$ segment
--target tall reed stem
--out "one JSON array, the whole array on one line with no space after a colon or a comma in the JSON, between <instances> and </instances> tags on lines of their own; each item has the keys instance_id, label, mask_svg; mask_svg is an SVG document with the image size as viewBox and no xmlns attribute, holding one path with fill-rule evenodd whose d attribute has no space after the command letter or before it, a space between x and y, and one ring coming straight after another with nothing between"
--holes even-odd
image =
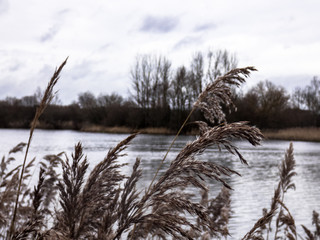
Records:
<instances>
[{"instance_id":1,"label":"tall reed stem","mask_svg":"<svg viewBox=\"0 0 320 240\"><path fill-rule=\"evenodd\" d=\"M59 75L62 69L66 63L68 58L67 57L63 63L62 63L58 69L56 69L53 75L48 84L43 97L39 106L36 111L33 121L32 120L26 151L25 153L19 180L18 188L15 203L12 220L10 226L8 235L8 239L11 239L14 233L15 229L15 224L18 206L20 193L21 193L21 189L26 163L27 158L32 138L35 129L38 121L40 117L46 108L50 103L54 96L53 88L57 82L60 76Z\"/></svg>"},{"instance_id":2,"label":"tall reed stem","mask_svg":"<svg viewBox=\"0 0 320 240\"><path fill-rule=\"evenodd\" d=\"M193 107L189 113L189 114L182 125L181 126L179 130L172 141L162 160L157 169L155 174L154 175L152 180L145 194L145 196L147 196L153 184L159 173L159 172L163 165L166 158L174 144L181 132L184 127L191 116L195 109L195 107ZM136 228L136 224L135 224L132 231L131 239L133 239L134 233ZM140 208L136 213L142 212L141 211L142 209Z\"/></svg>"},{"instance_id":3,"label":"tall reed stem","mask_svg":"<svg viewBox=\"0 0 320 240\"><path fill-rule=\"evenodd\" d=\"M156 172L150 184L146 193L146 195L148 194L156 178L157 177L160 170L164 163L165 159L166 159L168 154L173 146L176 140L180 134L182 130L191 116L195 109L195 107L193 107L189 114L182 125L181 126L179 130L175 136L169 147L160 164L158 167Z\"/></svg>"}]
</instances>

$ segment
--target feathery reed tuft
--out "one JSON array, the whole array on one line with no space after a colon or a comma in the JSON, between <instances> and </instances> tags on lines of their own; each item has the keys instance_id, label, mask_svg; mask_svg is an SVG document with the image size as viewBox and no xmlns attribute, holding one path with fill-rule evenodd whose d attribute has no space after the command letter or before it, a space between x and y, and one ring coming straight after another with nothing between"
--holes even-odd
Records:
<instances>
[{"instance_id":1,"label":"feathery reed tuft","mask_svg":"<svg viewBox=\"0 0 320 240\"><path fill-rule=\"evenodd\" d=\"M222 108L222 104L229 108L232 107L236 109L231 97L232 96L231 87L233 86L238 87L245 82L245 77L248 77L252 71L256 71L255 67L247 67L245 68L237 68L230 71L224 75L218 78L207 86L203 92L199 96L197 100L193 106L203 111L205 118L210 122L215 124L215 118L218 123L225 122L225 114Z\"/></svg>"},{"instance_id":2,"label":"feathery reed tuft","mask_svg":"<svg viewBox=\"0 0 320 240\"><path fill-rule=\"evenodd\" d=\"M105 237L113 232L113 225L119 220L120 225L130 212L127 207L134 201L137 196L134 189L135 184L140 175L138 168L140 162L138 159L135 165L131 176L125 185L124 191L119 186L126 177L120 173L120 168L126 164L118 164L117 160L122 154L136 134L133 134L121 142L114 148L110 150L104 160L99 163L91 172L85 180L88 167L88 163L86 157L84 159L82 145L78 143L75 148L71 163L67 156L65 162L63 162L63 179L58 185L60 196L61 211L56 211L57 220L53 229L68 239L86 239L94 236ZM121 204L118 206L119 195L123 191L121 199ZM110 212L112 209L118 211L116 215L114 211Z\"/></svg>"},{"instance_id":3,"label":"feathery reed tuft","mask_svg":"<svg viewBox=\"0 0 320 240\"><path fill-rule=\"evenodd\" d=\"M307 235L307 236L306 240L316 240L320 239L320 224L319 213L315 211L313 211L312 221L312 225L315 225L315 230L313 232L303 225L302 226L304 231Z\"/></svg>"},{"instance_id":4,"label":"feathery reed tuft","mask_svg":"<svg viewBox=\"0 0 320 240\"><path fill-rule=\"evenodd\" d=\"M266 235L266 239L268 239L272 231L271 224L274 216L276 216L275 224L274 239L278 239L281 232L286 238L291 239L297 239L297 235L295 223L294 219L291 214L289 210L286 206L284 202L284 197L286 192L290 189L295 189L295 186L291 178L297 174L294 170L295 166L295 162L293 154L293 146L291 142L284 158L279 167L279 171L280 179L272 200L270 210L264 210L264 216L258 220L252 229L245 235L243 239L265 239L263 235ZM277 212L278 208L280 210Z\"/></svg>"}]
</instances>

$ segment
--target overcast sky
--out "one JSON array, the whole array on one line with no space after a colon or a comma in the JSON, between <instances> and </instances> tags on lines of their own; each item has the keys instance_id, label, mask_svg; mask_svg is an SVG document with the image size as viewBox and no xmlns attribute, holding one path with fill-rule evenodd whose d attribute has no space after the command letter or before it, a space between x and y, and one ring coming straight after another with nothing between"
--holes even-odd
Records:
<instances>
[{"instance_id":1,"label":"overcast sky","mask_svg":"<svg viewBox=\"0 0 320 240\"><path fill-rule=\"evenodd\" d=\"M239 67L254 65L259 71L248 80L247 88L263 80L268 79L276 84L285 86L289 92L296 87L308 84L313 76L320 76L320 1L298 0L245 0L195 0L191 1L185 0L94 0L90 1L76 0L0 0L0 99L10 96L20 97L33 94L39 86L44 89L55 68L69 55L69 60L61 75L57 88L59 92L59 97L66 105L76 99L79 93L89 91L95 94L116 92L126 97L131 86L130 69L133 65L137 54L162 54L171 60L174 66L189 65L193 52L211 49L225 49L236 54L239 61Z\"/></svg>"}]
</instances>

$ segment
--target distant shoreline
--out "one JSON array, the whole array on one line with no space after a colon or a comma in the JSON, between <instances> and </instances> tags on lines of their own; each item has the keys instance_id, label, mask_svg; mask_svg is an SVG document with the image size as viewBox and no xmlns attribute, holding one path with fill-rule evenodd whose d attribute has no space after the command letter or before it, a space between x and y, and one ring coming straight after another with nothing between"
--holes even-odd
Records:
<instances>
[{"instance_id":1,"label":"distant shoreline","mask_svg":"<svg viewBox=\"0 0 320 240\"><path fill-rule=\"evenodd\" d=\"M117 127L119 126L112 127L108 127L96 125L89 125L91 126L86 126L81 128L80 131L85 132L92 132L111 133L119 133L117 134L126 133L131 133L138 132L144 134L149 134L168 135L174 135L177 133L167 128L154 128L148 127L150 128L137 129L126 127Z\"/></svg>"},{"instance_id":2,"label":"distant shoreline","mask_svg":"<svg viewBox=\"0 0 320 240\"><path fill-rule=\"evenodd\" d=\"M284 140L293 141L305 141L320 142L320 128L312 127L309 127L305 128L293 128L274 130L266 130L262 131L266 139Z\"/></svg>"},{"instance_id":3,"label":"distant shoreline","mask_svg":"<svg viewBox=\"0 0 320 240\"><path fill-rule=\"evenodd\" d=\"M127 134L139 132L141 134L167 135L176 135L177 131L166 128L148 128L138 129L120 126L108 127L97 125L88 125L84 126L79 129L74 129L69 126L65 126L61 128L54 128L51 126L49 127L40 123L37 128L47 130L73 130L83 132L106 133L123 134ZM312 127L296 127L298 128L276 129L262 129L261 131L267 140L280 140L295 141L299 141L320 142L320 128ZM196 135L199 133L194 130L193 131L189 131L184 135ZM19 127L15 129L27 129L25 128L19 128Z\"/></svg>"},{"instance_id":4,"label":"distant shoreline","mask_svg":"<svg viewBox=\"0 0 320 240\"><path fill-rule=\"evenodd\" d=\"M278 140L299 141L305 141L320 142L320 128L310 127L305 128L293 128L273 130L261 130L266 139ZM151 128L137 129L133 129L126 127L107 127L101 126L94 125L83 127L80 131L87 132L91 132L114 133L129 133L138 132L144 134L154 134L171 135L175 135L177 132L166 128ZM196 132L188 132L187 135L196 135Z\"/></svg>"}]
</instances>

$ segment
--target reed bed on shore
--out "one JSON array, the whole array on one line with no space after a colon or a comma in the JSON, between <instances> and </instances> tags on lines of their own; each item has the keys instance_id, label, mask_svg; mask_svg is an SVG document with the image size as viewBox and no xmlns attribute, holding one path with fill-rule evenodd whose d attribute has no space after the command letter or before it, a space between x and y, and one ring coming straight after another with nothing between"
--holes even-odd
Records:
<instances>
[{"instance_id":1,"label":"reed bed on shore","mask_svg":"<svg viewBox=\"0 0 320 240\"><path fill-rule=\"evenodd\" d=\"M304 128L292 128L273 130L262 130L263 136L264 134L265 139L276 140L300 141L307 141L320 142L320 128L311 127L306 127ZM144 134L167 135L172 135L176 133L170 129L164 128L150 128L134 129L126 127L107 127L96 125L89 125L83 127L80 131L89 132L114 133L120 133L124 134L125 133L129 134L134 132L138 132ZM187 131L185 134L189 135L193 135L195 136L199 135L199 129L192 129L191 131Z\"/></svg>"},{"instance_id":2,"label":"reed bed on shore","mask_svg":"<svg viewBox=\"0 0 320 240\"><path fill-rule=\"evenodd\" d=\"M151 128L133 129L128 127L120 126L122 127L117 126L113 127L108 127L96 125L88 125L81 128L81 131L86 132L92 132L111 133L126 133L130 134L131 133L138 132L142 134L155 134L160 135L158 134L165 135L171 135L176 133L171 130L166 128Z\"/></svg>"},{"instance_id":3,"label":"reed bed on shore","mask_svg":"<svg viewBox=\"0 0 320 240\"><path fill-rule=\"evenodd\" d=\"M215 145L238 157L242 164L248 164L238 148L233 143L233 139L241 139L255 146L260 144L263 136L258 128L251 126L246 122L227 123L221 106L234 108L231 97L231 86L240 86L255 68L251 67L234 69L210 83L200 95L191 112L196 109L203 111L207 122L199 121L195 123L199 128L199 135L193 142L187 143L175 158L167 160L165 155L162 162L169 161L169 165L160 176L157 172L147 189L137 189L136 185L144 171L140 167L141 159L137 158L129 175L124 175L121 170L125 165L118 160L125 155L125 150L138 133L132 134L109 150L105 157L89 172L89 159L84 155L82 143L77 143L71 156L67 153L46 156L41 160L37 183L32 189L27 183L32 176L34 159L29 160L28 151L37 121L53 96L53 88L66 61L54 73L31 125L30 136L27 144L20 143L2 158L0 169L0 238L5 239L176 239L225 239L229 237L228 222L231 215L231 205L230 196L232 188L225 179L240 174L232 169L214 162L199 160L198 156L208 148ZM249 229L244 239L320 239L320 224L319 215L315 210L312 219L315 231L303 227L306 236L298 236L294 219L285 203L285 192L295 188L293 180L295 163L292 143L279 167L279 182L272 198L270 208L265 210L263 215L254 226L243 226ZM18 160L13 157L15 153L23 150L26 145L24 161L13 169L9 169L10 163ZM221 190L217 197L210 198L209 179L215 179ZM200 202L192 201L192 195L183 190L192 187L203 195ZM157 169L163 168L163 163Z\"/></svg>"},{"instance_id":4,"label":"reed bed on shore","mask_svg":"<svg viewBox=\"0 0 320 240\"><path fill-rule=\"evenodd\" d=\"M135 130L127 127L108 127L96 125L86 125L80 129L80 131L87 132L92 132L109 133L133 133L134 131Z\"/></svg>"},{"instance_id":5,"label":"reed bed on shore","mask_svg":"<svg viewBox=\"0 0 320 240\"><path fill-rule=\"evenodd\" d=\"M292 141L313 141L320 142L320 128L288 128L290 129L271 130L267 130L263 131L264 136L269 139L289 140Z\"/></svg>"}]
</instances>

